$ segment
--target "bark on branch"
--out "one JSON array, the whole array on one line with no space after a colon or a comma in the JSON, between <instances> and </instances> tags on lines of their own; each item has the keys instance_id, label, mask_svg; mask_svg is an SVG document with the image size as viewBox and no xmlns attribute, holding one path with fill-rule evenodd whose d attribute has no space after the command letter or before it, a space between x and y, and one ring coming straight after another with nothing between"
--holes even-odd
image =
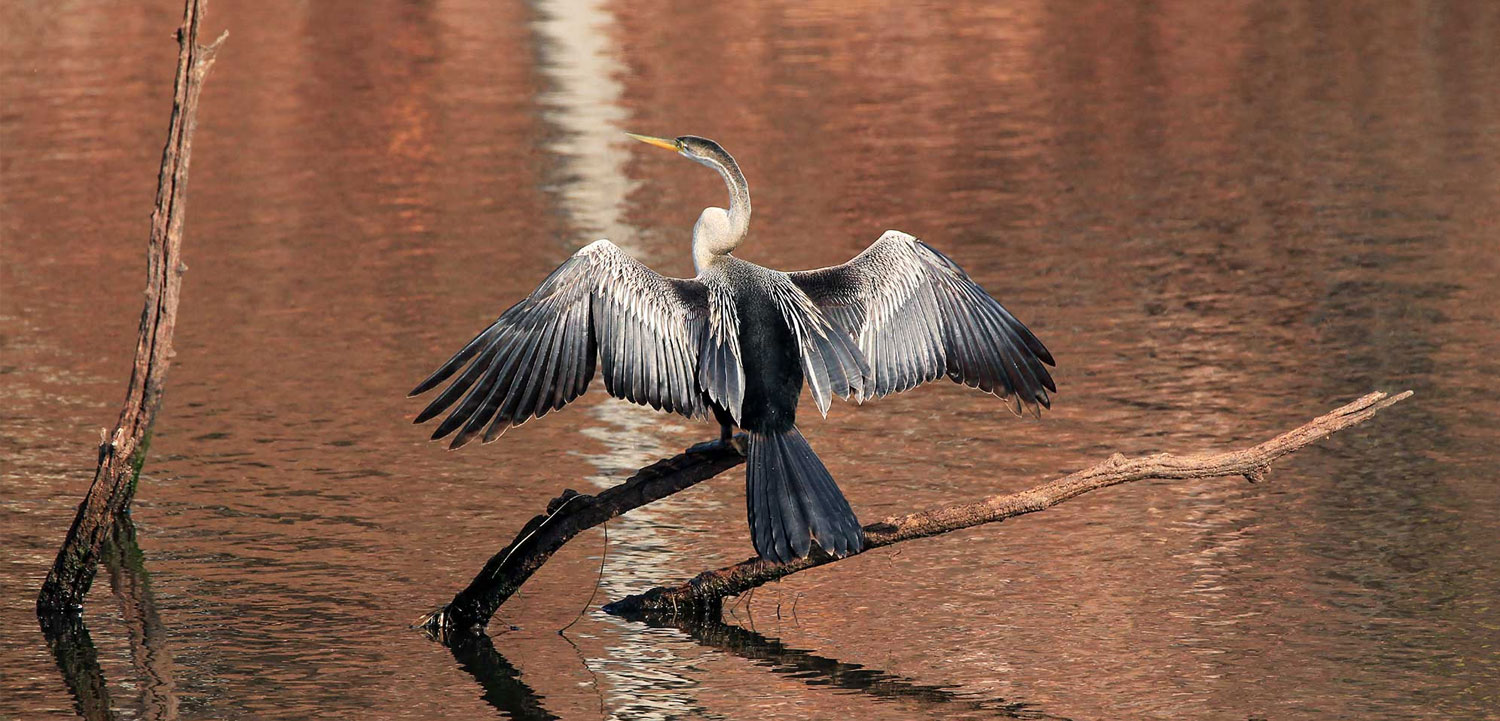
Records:
<instances>
[{"instance_id":1,"label":"bark on branch","mask_svg":"<svg viewBox=\"0 0 1500 721\"><path fill-rule=\"evenodd\" d=\"M1374 416L1377 412L1413 395L1409 390L1392 397L1380 392L1372 393L1258 445L1246 449L1213 454L1175 455L1166 453L1131 459L1118 454L1099 464L1021 492L992 496L976 502L951 505L881 521L863 527L865 551L905 541L964 529L1046 509L1093 490L1144 479L1183 479L1242 476L1254 483L1264 479L1270 464L1283 456ZM776 564L753 558L735 565L703 573L677 586L656 588L605 606L605 612L632 618L656 615L719 615L724 597L734 596L790 574L841 560L818 552L809 558L786 564Z\"/></svg>"},{"instance_id":2,"label":"bark on branch","mask_svg":"<svg viewBox=\"0 0 1500 721\"><path fill-rule=\"evenodd\" d=\"M1369 419L1379 411L1412 395L1408 390L1395 396L1375 392L1252 448L1224 453L1180 456L1163 454L1129 460L1119 453L1100 464L1022 492L993 496L977 502L951 505L872 523L864 528L865 550L979 525L1045 509L1092 490L1148 478L1183 479L1241 475L1254 482L1263 479L1271 462L1334 433ZM566 492L548 504L548 513L534 517L508 546L495 555L472 583L447 606L423 618L416 624L442 640L479 633L492 615L557 549L577 534L618 515L701 482L743 462L738 449L718 448L686 453L643 469L624 483L593 497ZM717 618L723 599L799 571L840 560L816 551L813 557L785 565L753 559L702 574L687 582L626 598L605 607L606 612L633 618L696 615Z\"/></svg>"},{"instance_id":3,"label":"bark on branch","mask_svg":"<svg viewBox=\"0 0 1500 721\"><path fill-rule=\"evenodd\" d=\"M163 153L147 255L148 279L133 370L120 417L112 433L101 441L95 477L38 596L37 609L40 616L79 610L94 579L100 552L116 518L128 508L149 442L150 431L158 409L165 378L173 354L172 341L184 265L180 255L191 142L196 123L196 111L202 84L214 61L214 57L227 32L206 47L197 43L205 0L186 0L183 23L178 31L179 53L168 138Z\"/></svg>"},{"instance_id":4,"label":"bark on branch","mask_svg":"<svg viewBox=\"0 0 1500 721\"><path fill-rule=\"evenodd\" d=\"M480 634L492 615L538 569L559 549L576 535L635 508L676 493L744 462L741 438L734 445L709 447L703 450L691 450L642 469L624 482L593 496L567 490L548 504L546 513L533 517L521 530L513 541L493 556L471 583L446 606L422 618L415 625L442 639Z\"/></svg>"}]
</instances>

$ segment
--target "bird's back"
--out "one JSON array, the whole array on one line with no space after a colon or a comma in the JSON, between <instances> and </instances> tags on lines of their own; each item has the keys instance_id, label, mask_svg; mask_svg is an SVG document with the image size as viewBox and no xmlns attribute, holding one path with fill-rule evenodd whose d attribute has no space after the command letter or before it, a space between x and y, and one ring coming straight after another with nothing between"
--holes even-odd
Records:
<instances>
[{"instance_id":1,"label":"bird's back","mask_svg":"<svg viewBox=\"0 0 1500 721\"><path fill-rule=\"evenodd\" d=\"M766 433L784 432L795 424L795 412L804 379L798 339L788 322L785 297L788 292L800 293L783 274L731 256L719 259L703 279L707 282L722 284L733 300L737 327L736 331L745 383L740 425L748 430Z\"/></svg>"}]
</instances>

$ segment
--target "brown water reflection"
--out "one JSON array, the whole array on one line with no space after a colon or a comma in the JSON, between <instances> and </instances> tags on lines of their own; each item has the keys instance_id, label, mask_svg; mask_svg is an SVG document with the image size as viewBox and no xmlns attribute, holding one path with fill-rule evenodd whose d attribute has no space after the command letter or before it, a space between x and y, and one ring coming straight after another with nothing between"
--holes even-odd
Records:
<instances>
[{"instance_id":1,"label":"brown water reflection","mask_svg":"<svg viewBox=\"0 0 1500 721\"><path fill-rule=\"evenodd\" d=\"M448 718L548 714L564 718L917 718L1031 713L1072 718L1493 718L1499 704L1500 398L1492 380L1500 369L1500 6L1490 2L954 3L947 4L451 2L216 4L209 19L232 30L205 93L193 173L179 352L135 514L170 667L166 696L142 696L130 629L142 627L100 587L87 616L101 674L120 715L158 715L165 702L182 718ZM752 599L756 639L829 662L770 662L679 628L646 628L590 612L561 639L598 573L602 538L581 537L504 609L490 654L458 658L407 630L561 487L600 484L713 431L596 397L485 447L451 454L424 442L403 392L460 341L581 245L605 234L666 273L691 273L685 238L699 208L723 202L715 180L694 165L628 148L620 130L715 136L739 157L756 194L750 259L790 269L840 262L893 226L948 250L1036 330L1059 358L1057 409L1040 421L1014 420L995 401L947 384L831 414L804 429L865 519L1025 484L1120 451L1188 450L1258 438L1374 388L1419 392L1386 418L1300 454L1256 487L1222 480L1116 488L1013 523L915 543L786 580ZM0 8L0 460L0 717L67 717L75 703L31 616L32 597L85 487L98 428L113 420L138 318L141 252L170 88L178 3L15 3ZM601 598L611 598L747 555L739 481L729 476L613 524ZM857 665L902 688L943 690L959 701L865 692L824 671Z\"/></svg>"}]
</instances>

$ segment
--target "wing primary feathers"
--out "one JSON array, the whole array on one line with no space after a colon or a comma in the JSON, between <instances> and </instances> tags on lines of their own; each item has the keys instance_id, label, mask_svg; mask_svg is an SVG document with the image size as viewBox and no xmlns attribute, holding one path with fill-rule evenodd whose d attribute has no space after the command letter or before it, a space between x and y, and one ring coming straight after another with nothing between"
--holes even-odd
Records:
<instances>
[{"instance_id":1,"label":"wing primary feathers","mask_svg":"<svg viewBox=\"0 0 1500 721\"><path fill-rule=\"evenodd\" d=\"M1048 350L1028 327L1015 318L1007 309L1000 305L999 311L1012 331L1023 340L1026 347L1034 356L1047 365L1052 366L1056 365L1054 358Z\"/></svg>"},{"instance_id":2,"label":"wing primary feathers","mask_svg":"<svg viewBox=\"0 0 1500 721\"><path fill-rule=\"evenodd\" d=\"M948 364L949 372L957 371L956 381L987 391L992 390L994 381L984 370L983 366L975 364L976 343L970 318L957 303L955 298L945 290L937 294L939 302L944 308L944 316L949 333L947 344L949 349Z\"/></svg>"},{"instance_id":3,"label":"wing primary feathers","mask_svg":"<svg viewBox=\"0 0 1500 721\"><path fill-rule=\"evenodd\" d=\"M979 311L981 318L988 326L997 346L995 363L1005 370L1010 378L1012 388L1025 405L1040 403L1043 384L1035 372L1040 366L1034 356L1022 349L1023 341L1005 322L1001 305L976 285L969 284L966 290L974 300L974 304Z\"/></svg>"},{"instance_id":4,"label":"wing primary feathers","mask_svg":"<svg viewBox=\"0 0 1500 721\"><path fill-rule=\"evenodd\" d=\"M415 419L414 423L422 423L440 414L446 410L464 394L475 381L488 371L494 356L500 352L502 347L515 338L502 335L493 341L465 372L437 397L433 399Z\"/></svg>"},{"instance_id":5,"label":"wing primary feathers","mask_svg":"<svg viewBox=\"0 0 1500 721\"><path fill-rule=\"evenodd\" d=\"M496 363L492 376L485 378L488 389L482 401L467 418L456 411L438 427L438 432L448 433L461 421L462 426L450 441L449 449L455 449L467 444L494 414L496 408L500 402L507 384L501 377L506 374L509 363L508 359L506 363Z\"/></svg>"},{"instance_id":6,"label":"wing primary feathers","mask_svg":"<svg viewBox=\"0 0 1500 721\"><path fill-rule=\"evenodd\" d=\"M433 440L441 439L456 430L469 419L478 407L499 387L493 381L503 370L505 363L501 358L486 367L484 378L470 390L456 410L440 423L432 435Z\"/></svg>"},{"instance_id":7,"label":"wing primary feathers","mask_svg":"<svg viewBox=\"0 0 1500 721\"><path fill-rule=\"evenodd\" d=\"M596 298L594 304L594 321L599 333L595 336L600 360L600 369L604 378L606 391L612 396L619 397L617 378L619 374L619 332L608 299Z\"/></svg>"},{"instance_id":8,"label":"wing primary feathers","mask_svg":"<svg viewBox=\"0 0 1500 721\"><path fill-rule=\"evenodd\" d=\"M625 324L619 307L612 303L608 307L614 329L614 338L612 344L615 348L617 365L615 369L616 380L615 389L612 394L624 399L632 399L634 395L634 385L633 376L635 365L629 326Z\"/></svg>"},{"instance_id":9,"label":"wing primary feathers","mask_svg":"<svg viewBox=\"0 0 1500 721\"><path fill-rule=\"evenodd\" d=\"M542 402L541 393L553 375L557 348L562 339L560 326L565 323L565 316L559 315L542 328L541 332L523 352L518 352L512 364L508 366L502 385L506 393L499 394L465 427L460 436L453 440L456 448L470 441L488 420L489 425L484 430L482 442L488 443L499 437L509 427L521 424L533 417L538 417L547 411Z\"/></svg>"},{"instance_id":10,"label":"wing primary feathers","mask_svg":"<svg viewBox=\"0 0 1500 721\"><path fill-rule=\"evenodd\" d=\"M904 391L916 386L920 381L920 373L919 364L922 359L918 350L917 323L918 318L912 313L905 313L901 315L900 345L899 350L901 362L901 373L899 385L900 391Z\"/></svg>"},{"instance_id":11,"label":"wing primary feathers","mask_svg":"<svg viewBox=\"0 0 1500 721\"><path fill-rule=\"evenodd\" d=\"M646 337L648 341L647 348L649 355L646 365L648 372L648 380L649 400L653 409L661 410L667 383L663 365L665 357L663 350L663 339L660 334L649 333Z\"/></svg>"},{"instance_id":12,"label":"wing primary feathers","mask_svg":"<svg viewBox=\"0 0 1500 721\"><path fill-rule=\"evenodd\" d=\"M483 402L468 414L468 420L450 443L450 449L456 449L468 443L496 413L511 394L515 393L518 383L538 348L536 337L528 337L512 346L502 359L497 360L495 372L484 380L490 389ZM443 423L444 427L456 420L462 420L462 408ZM501 417L508 417L506 413L501 413Z\"/></svg>"},{"instance_id":13,"label":"wing primary feathers","mask_svg":"<svg viewBox=\"0 0 1500 721\"><path fill-rule=\"evenodd\" d=\"M1020 393L1026 385L1010 353L1005 352L1007 341L1005 332L994 323L987 303L988 297L976 292L973 286L961 286L959 290L968 302L969 314L981 339L979 354L983 367L994 372L1003 389L1002 396L1008 396L1014 393Z\"/></svg>"},{"instance_id":14,"label":"wing primary feathers","mask_svg":"<svg viewBox=\"0 0 1500 721\"><path fill-rule=\"evenodd\" d=\"M494 335L499 332L501 327L498 321L479 333L459 351L429 376L410 391L408 397L420 395L435 387L458 371L467 361L489 345Z\"/></svg>"},{"instance_id":15,"label":"wing primary feathers","mask_svg":"<svg viewBox=\"0 0 1500 721\"><path fill-rule=\"evenodd\" d=\"M502 410L505 416L515 421L517 425L541 412L541 397L544 389L552 374L555 361L559 327L563 318L559 316L548 325L539 339L534 356L529 366L523 369L528 375L524 389L512 400L509 396Z\"/></svg>"},{"instance_id":16,"label":"wing primary feathers","mask_svg":"<svg viewBox=\"0 0 1500 721\"><path fill-rule=\"evenodd\" d=\"M630 385L626 399L641 405L646 405L648 401L645 385L646 374L644 352L645 340L643 336L644 327L637 323L631 323L626 326L627 330L627 352L630 358Z\"/></svg>"},{"instance_id":17,"label":"wing primary feathers","mask_svg":"<svg viewBox=\"0 0 1500 721\"><path fill-rule=\"evenodd\" d=\"M544 412L560 409L570 398L571 391L576 385L575 377L578 371L579 356L581 351L579 343L580 325L586 334L588 327L586 317L589 311L589 304L580 303L570 309L564 322L558 372L551 385Z\"/></svg>"},{"instance_id":18,"label":"wing primary feathers","mask_svg":"<svg viewBox=\"0 0 1500 721\"><path fill-rule=\"evenodd\" d=\"M625 325L626 339L625 346L629 361L629 383L627 390L626 399L639 404L645 405L646 395L645 391L644 344L642 329L638 323L629 323ZM621 311L627 313L634 310L621 303Z\"/></svg>"}]
</instances>

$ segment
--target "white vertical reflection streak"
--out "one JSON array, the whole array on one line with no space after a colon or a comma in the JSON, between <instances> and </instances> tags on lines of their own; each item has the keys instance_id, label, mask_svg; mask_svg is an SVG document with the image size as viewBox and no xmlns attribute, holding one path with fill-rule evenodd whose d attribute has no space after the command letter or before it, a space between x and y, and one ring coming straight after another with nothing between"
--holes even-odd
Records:
<instances>
[{"instance_id":1,"label":"white vertical reflection streak","mask_svg":"<svg viewBox=\"0 0 1500 721\"><path fill-rule=\"evenodd\" d=\"M635 186L624 171L630 155L623 132L627 114L620 103L624 88L617 78L622 69L608 31L616 19L598 0L537 0L534 25L539 41L539 71L550 83L542 98L543 118L558 131L548 148L558 156L560 168L555 189L559 205L578 234L578 246L604 236L636 255L635 231L623 222L623 203ZM707 715L688 691L697 684L685 670L690 661L677 657L665 643L647 641L648 636L630 628L605 657L588 661L604 679L613 718L675 718ZM609 401L593 406L597 422L583 431L606 449L603 453L583 455L600 473L588 479L600 488L615 484L627 474L669 452L662 442L661 431L675 427L661 412L619 401ZM661 522L647 507L610 522L609 570L602 580L603 598L618 598L672 576L675 569L661 563L671 549L657 529Z\"/></svg>"}]
</instances>

